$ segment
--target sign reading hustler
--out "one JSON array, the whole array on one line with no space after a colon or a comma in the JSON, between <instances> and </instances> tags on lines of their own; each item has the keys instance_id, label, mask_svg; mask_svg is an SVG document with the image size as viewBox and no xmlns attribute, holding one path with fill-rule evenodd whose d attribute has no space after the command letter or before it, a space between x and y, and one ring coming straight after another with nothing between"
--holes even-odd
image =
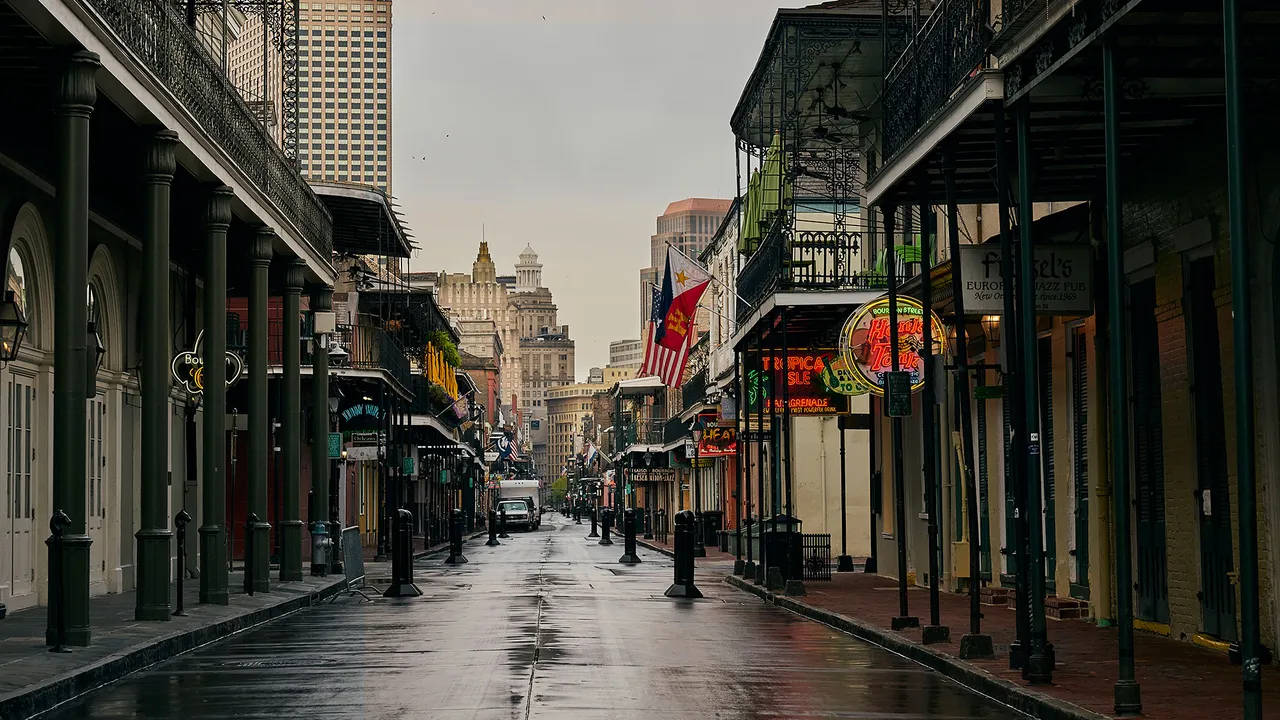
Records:
<instances>
[{"instance_id":1,"label":"sign reading hustler","mask_svg":"<svg viewBox=\"0 0 1280 720\"><path fill-rule=\"evenodd\" d=\"M1092 268L1091 247L1081 244L1042 245L1034 249L1033 268L1035 279L1035 304L1038 313L1069 316L1086 315L1092 313ZM961 246L960 253L965 308L966 314L1000 314L1003 310L1003 283L1000 270L1002 255L999 247L985 246Z\"/></svg>"}]
</instances>

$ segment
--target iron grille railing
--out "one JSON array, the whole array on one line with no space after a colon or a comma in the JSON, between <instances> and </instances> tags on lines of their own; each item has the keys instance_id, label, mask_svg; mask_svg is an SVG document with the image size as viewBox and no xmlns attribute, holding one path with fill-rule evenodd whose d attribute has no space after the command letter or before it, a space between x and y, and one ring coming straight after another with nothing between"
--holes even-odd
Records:
<instances>
[{"instance_id":1,"label":"iron grille railing","mask_svg":"<svg viewBox=\"0 0 1280 720\"><path fill-rule=\"evenodd\" d=\"M625 423L622 430L622 447L633 444L662 444L664 420L631 420Z\"/></svg>"},{"instance_id":2,"label":"iron grille railing","mask_svg":"<svg viewBox=\"0 0 1280 720\"><path fill-rule=\"evenodd\" d=\"M405 389L412 388L412 377L408 360L404 352L394 340L381 328L369 325L358 324L356 325L337 325L335 339L348 354L344 360L333 362L333 366L367 370L384 370Z\"/></svg>"},{"instance_id":3,"label":"iron grille railing","mask_svg":"<svg viewBox=\"0 0 1280 720\"><path fill-rule=\"evenodd\" d=\"M152 74L161 80L172 95L209 137L216 141L239 169L299 231L306 241L327 261L332 251L332 220L329 213L226 76L173 5L162 0L78 0L96 11L109 28Z\"/></svg>"},{"instance_id":4,"label":"iron grille railing","mask_svg":"<svg viewBox=\"0 0 1280 720\"><path fill-rule=\"evenodd\" d=\"M832 576L831 551L831 534L802 533L802 557L803 579L807 581L823 580L830 581Z\"/></svg>"},{"instance_id":5,"label":"iron grille railing","mask_svg":"<svg viewBox=\"0 0 1280 720\"><path fill-rule=\"evenodd\" d=\"M1047 18L1056 6L1068 4L1070 0L1002 0L996 24L995 40L997 44L1008 38L1014 33L1035 22L1037 18Z\"/></svg>"},{"instance_id":6,"label":"iron grille railing","mask_svg":"<svg viewBox=\"0 0 1280 720\"><path fill-rule=\"evenodd\" d=\"M889 71L884 94L885 128L881 155L886 159L893 158L923 126L941 110L964 82L986 67L991 38L990 17L990 0L942 0Z\"/></svg>"},{"instance_id":7,"label":"iron grille railing","mask_svg":"<svg viewBox=\"0 0 1280 720\"><path fill-rule=\"evenodd\" d=\"M860 233L841 230L784 230L780 223L774 226L753 255L744 265L737 279L737 318L741 323L772 293L797 291L836 291L881 288L884 283L883 277L862 272L859 256L861 241Z\"/></svg>"}]
</instances>

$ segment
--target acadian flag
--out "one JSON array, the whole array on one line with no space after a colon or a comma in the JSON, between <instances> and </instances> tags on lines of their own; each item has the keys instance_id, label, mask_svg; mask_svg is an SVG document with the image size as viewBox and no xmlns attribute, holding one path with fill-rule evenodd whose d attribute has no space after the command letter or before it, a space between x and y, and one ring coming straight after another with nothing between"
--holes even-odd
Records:
<instances>
[{"instance_id":1,"label":"acadian flag","mask_svg":"<svg viewBox=\"0 0 1280 720\"><path fill-rule=\"evenodd\" d=\"M693 324L698 302L711 279L709 273L692 260L673 248L668 247L665 271L662 285L660 304L658 308L656 332L656 343L668 349L677 350L687 344L692 344Z\"/></svg>"},{"instance_id":2,"label":"acadian flag","mask_svg":"<svg viewBox=\"0 0 1280 720\"><path fill-rule=\"evenodd\" d=\"M645 353L639 373L639 377L658 376L663 383L670 387L680 387L684 368L693 341L692 336L683 341L679 348L672 350L662 346L656 341L657 329L657 321L662 303L662 295L656 287L651 287L652 302L650 319L647 326ZM693 319L690 318L689 336L693 335Z\"/></svg>"}]
</instances>

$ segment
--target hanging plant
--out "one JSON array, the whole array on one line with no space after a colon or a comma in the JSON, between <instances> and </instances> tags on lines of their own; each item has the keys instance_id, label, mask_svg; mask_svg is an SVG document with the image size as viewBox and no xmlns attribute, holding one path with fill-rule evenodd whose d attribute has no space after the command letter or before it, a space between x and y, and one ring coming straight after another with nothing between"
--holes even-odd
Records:
<instances>
[{"instance_id":1,"label":"hanging plant","mask_svg":"<svg viewBox=\"0 0 1280 720\"><path fill-rule=\"evenodd\" d=\"M456 346L448 334L448 333L442 330L434 330L427 334L428 342L434 347L441 352L446 362L452 367L456 368L460 366L460 357Z\"/></svg>"}]
</instances>

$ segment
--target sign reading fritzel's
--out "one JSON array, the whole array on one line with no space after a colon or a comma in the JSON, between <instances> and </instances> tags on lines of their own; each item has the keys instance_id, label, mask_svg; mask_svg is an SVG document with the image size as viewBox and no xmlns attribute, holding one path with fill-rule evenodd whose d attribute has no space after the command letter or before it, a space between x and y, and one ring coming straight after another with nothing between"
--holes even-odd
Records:
<instances>
[{"instance_id":1,"label":"sign reading fritzel's","mask_svg":"<svg viewBox=\"0 0 1280 720\"><path fill-rule=\"evenodd\" d=\"M840 355L846 366L852 369L858 380L878 396L885 396L886 374L892 370L893 357L890 303L887 298L881 298L864 305L847 320L840 334ZM912 297L898 296L897 301L898 358L899 368L909 376L911 393L918 391L924 383L923 362L920 352L924 347L924 315L922 305ZM945 332L940 319L931 312L931 323L934 352L940 355L945 349Z\"/></svg>"},{"instance_id":2,"label":"sign reading fritzel's","mask_svg":"<svg viewBox=\"0 0 1280 720\"><path fill-rule=\"evenodd\" d=\"M1035 303L1037 312L1043 314L1072 316L1092 314L1092 250L1087 244L1038 245L1033 252L1033 271L1035 278ZM985 246L961 246L960 251L960 264L963 282L963 297L966 314L998 314L1003 312L1004 285L1000 272L1002 257L1000 247Z\"/></svg>"},{"instance_id":3,"label":"sign reading fritzel's","mask_svg":"<svg viewBox=\"0 0 1280 720\"><path fill-rule=\"evenodd\" d=\"M190 395L202 395L204 390L203 331L198 334L192 349L176 354L171 362L171 373L175 380ZM225 354L225 383L228 387L234 384L242 374L244 364L239 356L229 350Z\"/></svg>"}]
</instances>

